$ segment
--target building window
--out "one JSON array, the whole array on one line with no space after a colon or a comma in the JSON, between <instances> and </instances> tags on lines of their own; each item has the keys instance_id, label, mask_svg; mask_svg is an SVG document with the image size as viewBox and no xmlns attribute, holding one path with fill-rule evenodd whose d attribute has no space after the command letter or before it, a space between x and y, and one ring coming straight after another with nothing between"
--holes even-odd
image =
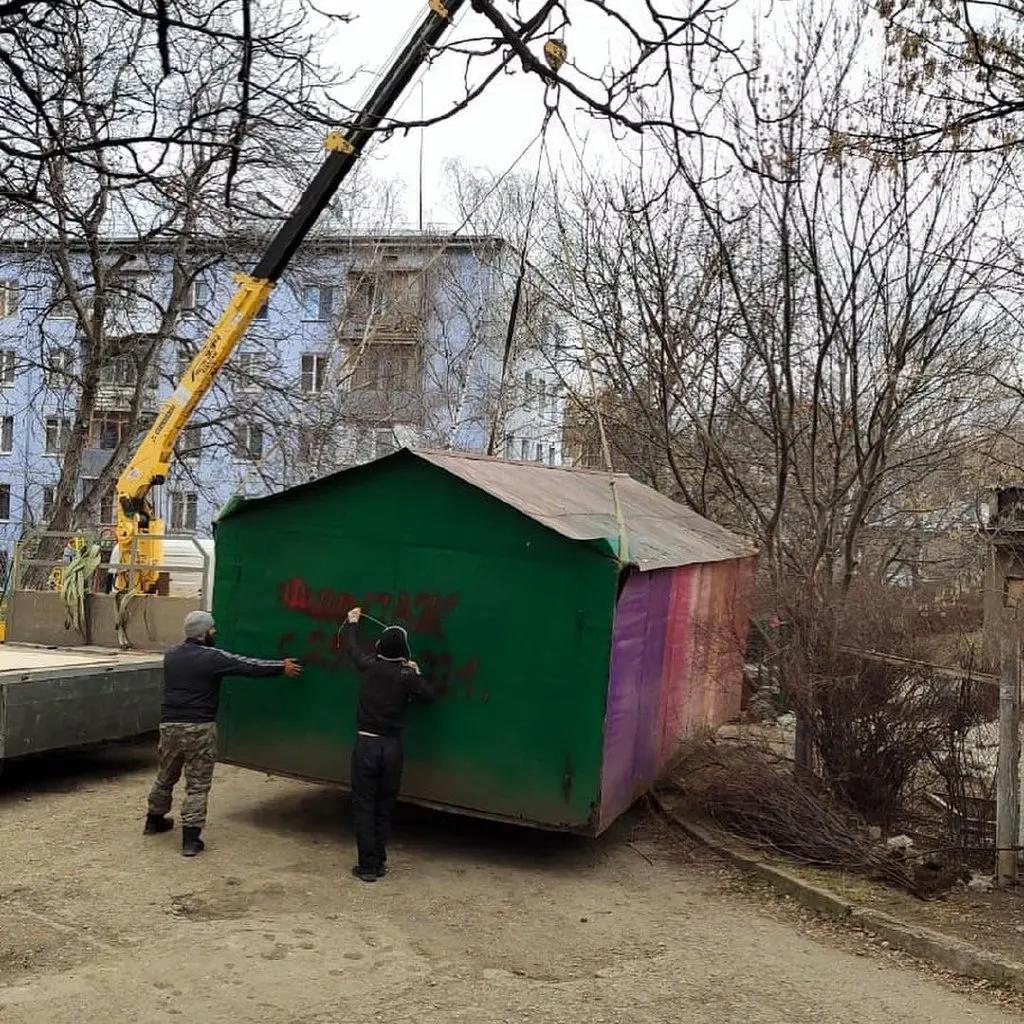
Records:
<instances>
[{"instance_id":1,"label":"building window","mask_svg":"<svg viewBox=\"0 0 1024 1024\"><path fill-rule=\"evenodd\" d=\"M19 283L13 279L0 280L0 318L11 317L18 313L19 305Z\"/></svg>"},{"instance_id":2,"label":"building window","mask_svg":"<svg viewBox=\"0 0 1024 1024\"><path fill-rule=\"evenodd\" d=\"M374 458L382 458L393 453L397 450L397 441L394 432L390 427L385 429L378 429L374 431Z\"/></svg>"},{"instance_id":3,"label":"building window","mask_svg":"<svg viewBox=\"0 0 1024 1024\"><path fill-rule=\"evenodd\" d=\"M114 358L101 368L100 377L102 384L115 387L134 387L138 380L138 365L133 357L125 355L121 355Z\"/></svg>"},{"instance_id":4,"label":"building window","mask_svg":"<svg viewBox=\"0 0 1024 1024\"><path fill-rule=\"evenodd\" d=\"M114 450L131 434L132 426L132 417L130 412L124 411L107 411L94 413L90 426L89 447L94 449L107 450Z\"/></svg>"},{"instance_id":5,"label":"building window","mask_svg":"<svg viewBox=\"0 0 1024 1024\"><path fill-rule=\"evenodd\" d=\"M332 317L336 288L329 285L311 285L303 288L302 301L304 318L309 321L329 321Z\"/></svg>"},{"instance_id":6,"label":"building window","mask_svg":"<svg viewBox=\"0 0 1024 1024\"><path fill-rule=\"evenodd\" d=\"M132 266L122 266L112 274L109 279L107 300L110 308L121 313L129 314L138 310L142 299L149 300L152 290L152 276L146 267Z\"/></svg>"},{"instance_id":7,"label":"building window","mask_svg":"<svg viewBox=\"0 0 1024 1024\"><path fill-rule=\"evenodd\" d=\"M520 453L521 461L527 461L529 458L529 441L524 439L521 443Z\"/></svg>"},{"instance_id":8,"label":"building window","mask_svg":"<svg viewBox=\"0 0 1024 1024\"><path fill-rule=\"evenodd\" d=\"M0 418L0 453L5 455L13 453L14 447L14 417L11 415L7 415Z\"/></svg>"},{"instance_id":9,"label":"building window","mask_svg":"<svg viewBox=\"0 0 1024 1024\"><path fill-rule=\"evenodd\" d=\"M319 393L324 389L326 378L328 362L328 355L320 353L308 353L301 356L301 387L304 392L311 393Z\"/></svg>"},{"instance_id":10,"label":"building window","mask_svg":"<svg viewBox=\"0 0 1024 1024\"><path fill-rule=\"evenodd\" d=\"M203 281L196 279L187 287L183 309L193 312L203 312L212 300L212 289L210 285Z\"/></svg>"},{"instance_id":11,"label":"building window","mask_svg":"<svg viewBox=\"0 0 1024 1024\"><path fill-rule=\"evenodd\" d=\"M533 393L533 376L531 372L526 372L524 379L524 408L529 411L532 407Z\"/></svg>"},{"instance_id":12,"label":"building window","mask_svg":"<svg viewBox=\"0 0 1024 1024\"><path fill-rule=\"evenodd\" d=\"M545 459L545 449L543 444L537 442L535 452L535 461L538 462L543 463Z\"/></svg>"},{"instance_id":13,"label":"building window","mask_svg":"<svg viewBox=\"0 0 1024 1024\"><path fill-rule=\"evenodd\" d=\"M48 523L53 516L55 505L55 487L50 485L45 485L42 489L42 495L41 518L44 523Z\"/></svg>"},{"instance_id":14,"label":"building window","mask_svg":"<svg viewBox=\"0 0 1024 1024\"><path fill-rule=\"evenodd\" d=\"M100 497L98 507L99 525L111 525L115 522L114 507L114 492L112 488ZM82 478L82 500L86 501L97 482L97 478Z\"/></svg>"},{"instance_id":15,"label":"building window","mask_svg":"<svg viewBox=\"0 0 1024 1024\"><path fill-rule=\"evenodd\" d=\"M258 353L245 352L236 354L233 360L234 364L234 371L236 379L235 388L236 392L251 392L259 389L263 370L262 358Z\"/></svg>"},{"instance_id":16,"label":"building window","mask_svg":"<svg viewBox=\"0 0 1024 1024\"><path fill-rule=\"evenodd\" d=\"M16 351L9 349L4 350L0 350L0 386L9 386L14 384L16 373Z\"/></svg>"},{"instance_id":17,"label":"building window","mask_svg":"<svg viewBox=\"0 0 1024 1024\"><path fill-rule=\"evenodd\" d=\"M175 359L175 377L176 381L181 381L184 377L194 355L186 343L180 343L176 346Z\"/></svg>"},{"instance_id":18,"label":"building window","mask_svg":"<svg viewBox=\"0 0 1024 1024\"><path fill-rule=\"evenodd\" d=\"M237 458L246 461L258 461L263 457L264 435L263 428L259 425L243 423L238 426L236 437L235 452Z\"/></svg>"},{"instance_id":19,"label":"building window","mask_svg":"<svg viewBox=\"0 0 1024 1024\"><path fill-rule=\"evenodd\" d=\"M170 493L170 526L172 530L183 531L195 531L197 527L198 496L196 492L175 490Z\"/></svg>"},{"instance_id":20,"label":"building window","mask_svg":"<svg viewBox=\"0 0 1024 1024\"><path fill-rule=\"evenodd\" d=\"M514 459L515 447L515 440L513 436L510 435L506 437L505 444L505 458L510 460Z\"/></svg>"},{"instance_id":21,"label":"building window","mask_svg":"<svg viewBox=\"0 0 1024 1024\"><path fill-rule=\"evenodd\" d=\"M179 458L185 461L196 462L200 461L202 442L202 428L198 426L191 426L184 429L179 437L176 447L176 452Z\"/></svg>"},{"instance_id":22,"label":"building window","mask_svg":"<svg viewBox=\"0 0 1024 1024\"><path fill-rule=\"evenodd\" d=\"M548 455L548 465L554 467L556 464L556 449L554 445L549 446Z\"/></svg>"},{"instance_id":23,"label":"building window","mask_svg":"<svg viewBox=\"0 0 1024 1024\"><path fill-rule=\"evenodd\" d=\"M69 419L56 417L46 417L45 424L44 449L46 455L62 455L66 450L70 439L71 429L71 423Z\"/></svg>"},{"instance_id":24,"label":"building window","mask_svg":"<svg viewBox=\"0 0 1024 1024\"><path fill-rule=\"evenodd\" d=\"M420 272L400 271L390 271L381 275L380 283L382 314L388 322L396 325L414 323L419 319L421 310L423 276Z\"/></svg>"},{"instance_id":25,"label":"building window","mask_svg":"<svg viewBox=\"0 0 1024 1024\"><path fill-rule=\"evenodd\" d=\"M74 320L77 315L75 308L65 289L62 286L54 290L51 302L50 316L55 319Z\"/></svg>"},{"instance_id":26,"label":"building window","mask_svg":"<svg viewBox=\"0 0 1024 1024\"><path fill-rule=\"evenodd\" d=\"M346 320L351 330L361 330L371 323L383 329L407 331L416 330L422 319L423 276L419 271L389 271L379 272L353 272L348 275Z\"/></svg>"},{"instance_id":27,"label":"building window","mask_svg":"<svg viewBox=\"0 0 1024 1024\"><path fill-rule=\"evenodd\" d=\"M419 370L416 345L411 344L379 342L366 344L353 372L352 388L371 391L394 392L417 392Z\"/></svg>"},{"instance_id":28,"label":"building window","mask_svg":"<svg viewBox=\"0 0 1024 1024\"><path fill-rule=\"evenodd\" d=\"M348 278L346 318L355 325L364 325L369 322L377 311L378 306L377 293L377 282L375 277L362 273L352 273Z\"/></svg>"},{"instance_id":29,"label":"building window","mask_svg":"<svg viewBox=\"0 0 1024 1024\"><path fill-rule=\"evenodd\" d=\"M4 483L0 485L0 521L9 521L11 518L11 484Z\"/></svg>"},{"instance_id":30,"label":"building window","mask_svg":"<svg viewBox=\"0 0 1024 1024\"><path fill-rule=\"evenodd\" d=\"M66 346L59 346L47 350L44 368L44 385L53 388L62 388L68 385L72 373L74 356L72 349Z\"/></svg>"},{"instance_id":31,"label":"building window","mask_svg":"<svg viewBox=\"0 0 1024 1024\"><path fill-rule=\"evenodd\" d=\"M298 453L300 460L308 463L314 461L317 448L317 433L316 428L304 425L299 427L298 434Z\"/></svg>"},{"instance_id":32,"label":"building window","mask_svg":"<svg viewBox=\"0 0 1024 1024\"><path fill-rule=\"evenodd\" d=\"M551 331L554 341L554 350L556 355L561 355L566 347L566 334L564 325L557 323L552 326Z\"/></svg>"}]
</instances>

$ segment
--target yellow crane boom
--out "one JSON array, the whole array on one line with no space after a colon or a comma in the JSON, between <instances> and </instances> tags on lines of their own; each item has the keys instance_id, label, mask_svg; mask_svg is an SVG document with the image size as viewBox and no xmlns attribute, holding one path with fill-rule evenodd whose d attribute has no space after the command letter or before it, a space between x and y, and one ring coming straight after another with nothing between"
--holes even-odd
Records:
<instances>
[{"instance_id":1,"label":"yellow crane boom","mask_svg":"<svg viewBox=\"0 0 1024 1024\"><path fill-rule=\"evenodd\" d=\"M133 566L130 576L123 574L117 580L118 591L154 592L159 573L150 568L162 562L164 522L155 516L150 496L151 489L165 481L176 444L197 406L213 385L217 375L272 292L291 259L370 140L452 22L464 0L429 0L427 14L346 132L331 132L324 143L329 154L251 273L237 276L237 290L202 344L172 395L167 399L145 437L118 479L116 535L122 563Z\"/></svg>"}]
</instances>

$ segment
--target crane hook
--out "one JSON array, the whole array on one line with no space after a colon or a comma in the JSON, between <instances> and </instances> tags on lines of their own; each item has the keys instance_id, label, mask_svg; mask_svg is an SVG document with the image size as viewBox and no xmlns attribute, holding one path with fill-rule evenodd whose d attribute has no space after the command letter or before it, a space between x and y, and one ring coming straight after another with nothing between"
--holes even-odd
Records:
<instances>
[{"instance_id":1,"label":"crane hook","mask_svg":"<svg viewBox=\"0 0 1024 1024\"><path fill-rule=\"evenodd\" d=\"M567 48L563 40L552 38L545 43L543 50L546 62L553 72L557 73L561 69L567 58Z\"/></svg>"}]
</instances>

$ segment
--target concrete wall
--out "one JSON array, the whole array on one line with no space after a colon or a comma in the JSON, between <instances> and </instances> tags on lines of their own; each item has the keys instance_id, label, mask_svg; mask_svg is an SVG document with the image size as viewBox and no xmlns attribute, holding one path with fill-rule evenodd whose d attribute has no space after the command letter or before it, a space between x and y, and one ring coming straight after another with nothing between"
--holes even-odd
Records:
<instances>
[{"instance_id":1,"label":"concrete wall","mask_svg":"<svg viewBox=\"0 0 1024 1024\"><path fill-rule=\"evenodd\" d=\"M54 592L18 590L11 595L6 639L11 642L53 646L81 646L86 645L117 648L119 644L115 627L116 613L113 595L97 594L86 597L86 614L89 635L84 637L74 629L65 627L66 609L61 595ZM183 619L189 611L202 607L200 597L177 597L137 596L130 603L127 633L132 649L161 652L181 641Z\"/></svg>"}]
</instances>

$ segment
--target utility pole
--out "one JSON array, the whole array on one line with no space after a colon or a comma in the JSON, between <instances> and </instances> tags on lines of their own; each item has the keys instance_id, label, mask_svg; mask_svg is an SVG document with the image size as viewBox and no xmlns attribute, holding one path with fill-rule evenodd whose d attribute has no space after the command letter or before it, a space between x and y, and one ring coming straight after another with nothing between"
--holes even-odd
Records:
<instances>
[{"instance_id":1,"label":"utility pole","mask_svg":"<svg viewBox=\"0 0 1024 1024\"><path fill-rule=\"evenodd\" d=\"M999 715L999 746L997 780L996 880L1000 887L1017 883L1020 810L1020 733L1021 633L1019 618L1015 612L1008 616L1001 643L1001 661Z\"/></svg>"}]
</instances>

